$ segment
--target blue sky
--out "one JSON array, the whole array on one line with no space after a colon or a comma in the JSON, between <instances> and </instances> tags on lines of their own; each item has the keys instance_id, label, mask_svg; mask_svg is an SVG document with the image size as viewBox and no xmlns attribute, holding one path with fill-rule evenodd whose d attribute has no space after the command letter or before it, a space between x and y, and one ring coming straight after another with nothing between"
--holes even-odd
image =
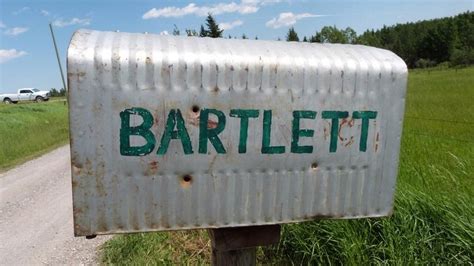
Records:
<instances>
[{"instance_id":1,"label":"blue sky","mask_svg":"<svg viewBox=\"0 0 474 266\"><path fill-rule=\"evenodd\" d=\"M171 33L175 24L183 33L185 28L199 29L200 25L204 24L205 14L210 11L214 13L217 20L225 30L224 35L240 36L244 33L251 38L268 39L275 40L279 37L284 38L289 27L294 26L300 36L309 36L326 25L335 25L340 28L350 26L359 34L368 29L376 29L386 25L450 16L470 10L474 10L474 0L439 0L435 1L411 0L331 1L287 0L179 1L154 1L142 0L138 1L108 0L97 1L87 0L74 1L44 0L29 1L17 0L0 0L0 93L12 91L22 87L34 87L48 90L53 87L62 88L61 81L47 22L53 23L65 73L65 60L68 43L74 31L80 28L100 30L118 30L125 32Z\"/></svg>"}]
</instances>

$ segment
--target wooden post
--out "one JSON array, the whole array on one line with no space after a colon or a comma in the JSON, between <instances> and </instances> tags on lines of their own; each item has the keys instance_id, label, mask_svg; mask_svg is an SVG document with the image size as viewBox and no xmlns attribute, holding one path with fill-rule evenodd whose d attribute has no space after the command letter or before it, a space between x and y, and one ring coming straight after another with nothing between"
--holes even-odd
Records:
<instances>
[{"instance_id":1,"label":"wooden post","mask_svg":"<svg viewBox=\"0 0 474 266\"><path fill-rule=\"evenodd\" d=\"M256 265L256 247L275 244L279 243L281 227L280 225L265 225L263 226L258 226L240 227L228 228L210 229L209 233L212 245L212 265L218 266L225 265Z\"/></svg>"}]
</instances>

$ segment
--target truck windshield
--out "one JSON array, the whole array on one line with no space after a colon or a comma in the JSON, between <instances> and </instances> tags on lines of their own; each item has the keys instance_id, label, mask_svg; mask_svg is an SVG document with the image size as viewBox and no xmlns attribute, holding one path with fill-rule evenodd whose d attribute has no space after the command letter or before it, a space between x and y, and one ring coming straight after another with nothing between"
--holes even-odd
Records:
<instances>
[{"instance_id":1,"label":"truck windshield","mask_svg":"<svg viewBox=\"0 0 474 266\"><path fill-rule=\"evenodd\" d=\"M38 89L32 89L32 91L37 92L41 90Z\"/></svg>"}]
</instances>

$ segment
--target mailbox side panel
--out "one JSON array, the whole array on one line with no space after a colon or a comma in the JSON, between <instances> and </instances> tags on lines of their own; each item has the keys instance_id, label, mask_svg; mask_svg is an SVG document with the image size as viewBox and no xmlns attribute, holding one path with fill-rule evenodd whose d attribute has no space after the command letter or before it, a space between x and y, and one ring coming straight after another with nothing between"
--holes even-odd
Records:
<instances>
[{"instance_id":1,"label":"mailbox side panel","mask_svg":"<svg viewBox=\"0 0 474 266\"><path fill-rule=\"evenodd\" d=\"M74 223L76 235L106 234L111 233L222 227L284 223L322 218L350 218L384 216L391 213L397 172L405 97L407 70L403 61L391 52L369 47L349 45L334 45L176 37L80 30L73 35L68 52L68 71ZM151 130L156 140L156 148L146 156L122 156L120 149L121 112L136 107L146 109L153 118ZM225 154L218 154L214 146L208 142L206 153L199 153L199 133L200 113L192 111L195 105L201 110L211 108L222 112L226 118L225 130L219 135L225 149ZM171 109L180 111L192 145L192 154L185 155L180 140L172 140L165 154L157 154ZM313 138L301 138L300 145L313 145L314 151L308 154L291 153L293 111L308 110L316 112L316 119L302 119L300 127L314 130ZM247 151L239 154L240 120L230 116L231 109L258 110L258 117L249 120ZM262 154L264 110L272 110L271 145L284 147L285 152L280 154ZM322 118L323 111L346 111L351 115L338 121L337 151L330 152L331 120ZM366 151L361 151L362 119L353 119L353 111L377 111L377 118L369 120ZM144 119L134 114L129 125L139 126ZM130 144L144 145L143 138L130 137ZM211 114L207 127L212 129L219 121Z\"/></svg>"}]
</instances>

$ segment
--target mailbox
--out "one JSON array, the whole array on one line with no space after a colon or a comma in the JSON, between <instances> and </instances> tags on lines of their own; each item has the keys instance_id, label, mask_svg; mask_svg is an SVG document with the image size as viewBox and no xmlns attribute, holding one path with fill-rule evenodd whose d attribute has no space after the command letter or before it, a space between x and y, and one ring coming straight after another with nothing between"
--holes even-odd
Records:
<instances>
[{"instance_id":1,"label":"mailbox","mask_svg":"<svg viewBox=\"0 0 474 266\"><path fill-rule=\"evenodd\" d=\"M115 233L275 224L327 218L338 219L385 216L391 214L397 173L408 69L403 61L391 51L358 45L324 44L274 41L218 39L80 30L74 33L68 49L68 78L74 226L76 236Z\"/></svg>"}]
</instances>

